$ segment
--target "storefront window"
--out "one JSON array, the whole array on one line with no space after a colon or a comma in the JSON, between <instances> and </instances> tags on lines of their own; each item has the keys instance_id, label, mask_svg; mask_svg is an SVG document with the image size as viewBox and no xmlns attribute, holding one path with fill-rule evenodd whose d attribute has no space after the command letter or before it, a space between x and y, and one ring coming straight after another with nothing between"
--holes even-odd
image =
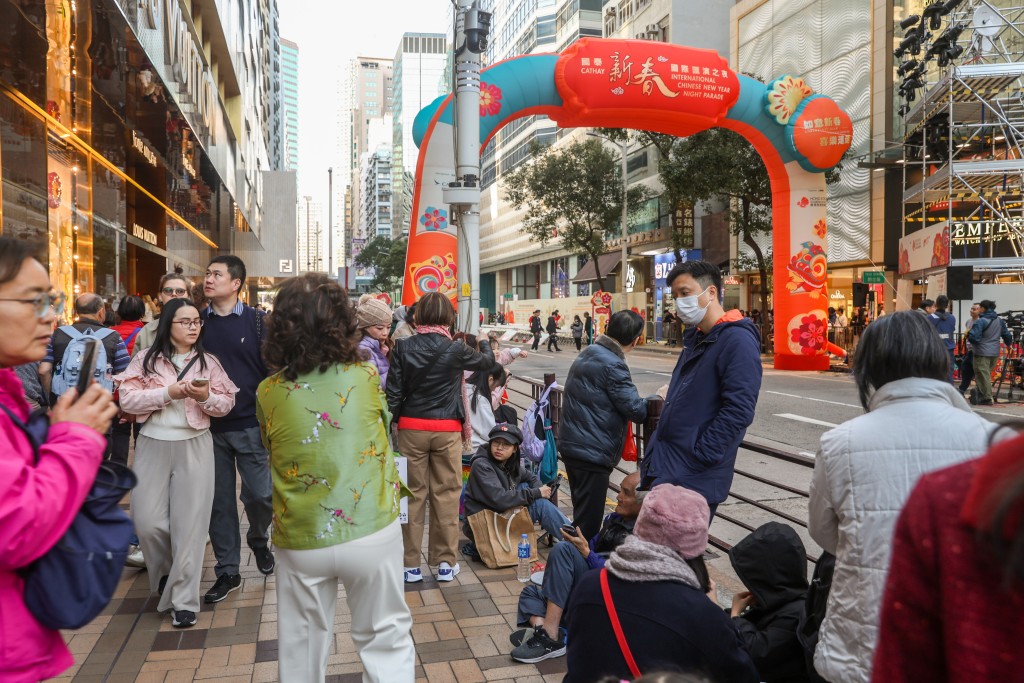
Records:
<instances>
[{"instance_id":1,"label":"storefront window","mask_svg":"<svg viewBox=\"0 0 1024 683\"><path fill-rule=\"evenodd\" d=\"M46 130L43 122L6 97L0 96L0 177L2 181L0 188L0 216L2 220L2 233L9 237L42 243L47 236L47 195L45 180L47 175Z\"/></svg>"}]
</instances>

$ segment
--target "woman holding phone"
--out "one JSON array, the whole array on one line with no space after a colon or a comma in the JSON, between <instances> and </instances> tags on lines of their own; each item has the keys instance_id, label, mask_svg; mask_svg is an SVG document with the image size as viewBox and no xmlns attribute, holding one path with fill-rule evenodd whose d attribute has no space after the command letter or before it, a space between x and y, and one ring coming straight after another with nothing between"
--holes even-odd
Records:
<instances>
[{"instance_id":1,"label":"woman holding phone","mask_svg":"<svg viewBox=\"0 0 1024 683\"><path fill-rule=\"evenodd\" d=\"M118 376L121 406L142 424L135 451L135 469L139 482L133 497L134 519L153 589L160 593L159 611L172 610L172 625L181 629L194 626L200 602L200 583L207 530L209 526L214 490L213 445L209 418L226 415L233 406L238 388L231 382L217 358L204 352L200 338L202 323L199 312L189 299L173 299L165 304L152 346L134 358L126 371Z\"/></svg>"}]
</instances>

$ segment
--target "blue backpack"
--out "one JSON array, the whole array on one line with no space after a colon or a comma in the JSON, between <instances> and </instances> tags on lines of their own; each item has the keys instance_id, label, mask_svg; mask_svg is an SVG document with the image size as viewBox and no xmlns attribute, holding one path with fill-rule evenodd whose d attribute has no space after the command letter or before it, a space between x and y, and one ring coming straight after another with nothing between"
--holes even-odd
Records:
<instances>
[{"instance_id":1,"label":"blue backpack","mask_svg":"<svg viewBox=\"0 0 1024 683\"><path fill-rule=\"evenodd\" d=\"M128 467L115 462L103 462L90 491L68 530L55 546L31 564L18 571L24 582L24 601L28 609L39 623L50 629L78 629L92 621L110 602L122 573L134 529L132 521L119 506L121 498L137 484L136 475ZM0 406L29 439L38 464L39 449L46 439L48 420L45 413L37 412L25 423L4 406Z\"/></svg>"},{"instance_id":2,"label":"blue backpack","mask_svg":"<svg viewBox=\"0 0 1024 683\"><path fill-rule=\"evenodd\" d=\"M113 389L113 372L112 359L107 359L106 348L102 340L109 336L118 334L115 330L104 328L82 332L71 325L58 327L58 329L69 336L70 340L61 358L54 368L51 386L51 393L58 397L77 385L87 341L93 339L99 341L96 357L95 381L112 393Z\"/></svg>"}]
</instances>

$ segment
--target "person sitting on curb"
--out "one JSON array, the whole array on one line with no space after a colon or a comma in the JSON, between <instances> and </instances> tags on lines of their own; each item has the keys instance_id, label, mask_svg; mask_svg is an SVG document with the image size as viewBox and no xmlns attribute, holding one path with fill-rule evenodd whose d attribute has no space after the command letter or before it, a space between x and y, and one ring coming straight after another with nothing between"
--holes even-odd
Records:
<instances>
[{"instance_id":1,"label":"person sitting on curb","mask_svg":"<svg viewBox=\"0 0 1024 683\"><path fill-rule=\"evenodd\" d=\"M586 571L603 567L606 559L632 532L645 492L638 492L639 472L630 473L621 483L615 510L605 517L600 530L588 543L577 528L575 536L563 532L562 537L569 542L557 544L550 552L544 573L543 585L528 584L521 592L518 607L518 624L525 627L516 631L509 637L515 648L511 654L513 659L528 664L564 655L565 645L558 642L558 632L562 616L572 590ZM546 638L535 638L541 631L545 632Z\"/></svg>"},{"instance_id":2,"label":"person sitting on curb","mask_svg":"<svg viewBox=\"0 0 1024 683\"><path fill-rule=\"evenodd\" d=\"M470 542L475 540L468 520L470 516L485 509L502 512L515 507L527 507L532 520L541 524L544 529L554 537L559 537L561 527L569 523L568 519L549 499L552 493L550 486L542 485L536 474L530 473L522 462L519 447L523 439L522 432L514 424L500 423L490 430L488 443L481 446L471 461L471 468L465 491L465 518L464 531Z\"/></svg>"},{"instance_id":3,"label":"person sitting on curb","mask_svg":"<svg viewBox=\"0 0 1024 683\"><path fill-rule=\"evenodd\" d=\"M807 559L803 543L793 527L777 522L768 522L744 538L728 552L734 570L746 589L734 595L730 612L734 624L764 683L807 683L809 679L801 646L797 638L798 623L804 612L805 599L808 588Z\"/></svg>"}]
</instances>

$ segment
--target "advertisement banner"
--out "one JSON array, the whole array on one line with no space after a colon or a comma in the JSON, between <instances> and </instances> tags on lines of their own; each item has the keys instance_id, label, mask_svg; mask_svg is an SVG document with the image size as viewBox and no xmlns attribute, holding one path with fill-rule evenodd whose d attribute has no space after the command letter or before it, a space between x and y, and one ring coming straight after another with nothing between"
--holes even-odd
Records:
<instances>
[{"instance_id":1,"label":"advertisement banner","mask_svg":"<svg viewBox=\"0 0 1024 683\"><path fill-rule=\"evenodd\" d=\"M935 225L917 231L899 240L899 274L903 275L928 269L948 266L950 258L950 231L948 222L944 221Z\"/></svg>"}]
</instances>

